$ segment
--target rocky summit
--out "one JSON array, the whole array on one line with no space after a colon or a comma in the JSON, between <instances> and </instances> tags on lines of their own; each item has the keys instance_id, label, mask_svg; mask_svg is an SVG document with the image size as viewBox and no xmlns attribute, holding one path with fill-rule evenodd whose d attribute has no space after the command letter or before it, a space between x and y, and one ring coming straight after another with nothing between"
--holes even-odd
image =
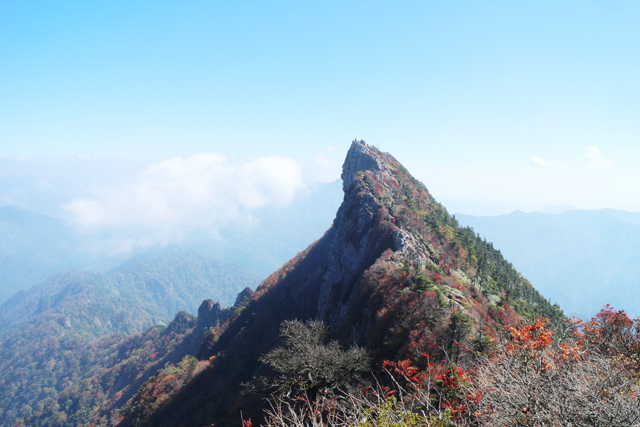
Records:
<instances>
[{"instance_id":1,"label":"rocky summit","mask_svg":"<svg viewBox=\"0 0 640 427\"><path fill-rule=\"evenodd\" d=\"M254 292L243 295L220 324L220 316L212 316L211 324L197 326L208 329L197 356L207 366L179 387L170 389L160 397L147 391L168 378L160 372L129 404L119 425L237 425L241 413L254 419L261 418L264 395L245 396L241 385L260 375L272 375L260 358L279 344L279 327L283 321L294 319L314 319L324 322L331 337L345 347L357 345L367 350L374 365L384 360L419 359L425 354L434 360L466 357L460 349L472 349L466 353L482 352L504 326L515 326L542 315L557 323L564 319L561 310L551 304L534 289L492 245L468 228L461 227L431 195L424 184L417 180L393 157L360 140L354 140L346 156L342 174L344 198L331 227L326 233L269 277Z\"/></svg>"}]
</instances>

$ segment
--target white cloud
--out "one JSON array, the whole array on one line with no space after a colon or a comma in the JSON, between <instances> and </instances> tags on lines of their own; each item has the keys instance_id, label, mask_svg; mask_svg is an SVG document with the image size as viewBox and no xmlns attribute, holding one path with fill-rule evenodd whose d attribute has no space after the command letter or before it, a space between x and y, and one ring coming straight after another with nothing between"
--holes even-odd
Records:
<instances>
[{"instance_id":1,"label":"white cloud","mask_svg":"<svg viewBox=\"0 0 640 427\"><path fill-rule=\"evenodd\" d=\"M77 158L84 161L91 157L93 155L90 153L81 153L77 155Z\"/></svg>"},{"instance_id":2,"label":"white cloud","mask_svg":"<svg viewBox=\"0 0 640 427\"><path fill-rule=\"evenodd\" d=\"M79 198L64 206L71 222L89 232L117 234L127 239L126 248L178 241L181 237L194 232L208 232L214 235L219 228L241 223L251 223L254 219L252 213L256 209L269 206L281 206L289 204L304 186L302 170L295 160L276 156L264 157L242 162L232 162L226 156L216 153L202 153L186 157L173 157L152 165L126 185L116 188L103 189L90 198Z\"/></svg>"},{"instance_id":3,"label":"white cloud","mask_svg":"<svg viewBox=\"0 0 640 427\"><path fill-rule=\"evenodd\" d=\"M105 218L107 207L94 200L76 199L64 207L73 215L73 221L78 225L86 229L98 227L106 223Z\"/></svg>"},{"instance_id":4,"label":"white cloud","mask_svg":"<svg viewBox=\"0 0 640 427\"><path fill-rule=\"evenodd\" d=\"M530 161L534 164L545 167L561 167L565 166L564 164L560 163L553 163L546 160L542 158L533 156L535 157L530 158Z\"/></svg>"},{"instance_id":5,"label":"white cloud","mask_svg":"<svg viewBox=\"0 0 640 427\"><path fill-rule=\"evenodd\" d=\"M547 161L541 158L537 157L533 157L530 159L532 163L543 166L548 166L549 164Z\"/></svg>"},{"instance_id":6,"label":"white cloud","mask_svg":"<svg viewBox=\"0 0 640 427\"><path fill-rule=\"evenodd\" d=\"M587 146L587 154L588 162L587 166L593 169L600 169L608 167L613 167L613 159L607 159L603 158L598 147L596 146Z\"/></svg>"}]
</instances>

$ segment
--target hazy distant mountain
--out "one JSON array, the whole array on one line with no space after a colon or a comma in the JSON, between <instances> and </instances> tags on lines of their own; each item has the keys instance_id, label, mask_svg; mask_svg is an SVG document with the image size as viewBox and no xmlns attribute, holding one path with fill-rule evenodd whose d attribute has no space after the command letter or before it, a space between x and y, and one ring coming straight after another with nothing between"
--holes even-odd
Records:
<instances>
[{"instance_id":1,"label":"hazy distant mountain","mask_svg":"<svg viewBox=\"0 0 640 427\"><path fill-rule=\"evenodd\" d=\"M85 268L95 263L96 259L91 253L82 250L80 237L68 226L63 221L23 209L11 206L0 206L0 304L20 289L25 289L62 269Z\"/></svg>"},{"instance_id":2,"label":"hazy distant mountain","mask_svg":"<svg viewBox=\"0 0 640 427\"><path fill-rule=\"evenodd\" d=\"M536 210L535 212L541 213L558 214L559 214L573 210L577 210L577 208L569 204L565 203L566 204L562 204L550 206Z\"/></svg>"},{"instance_id":3,"label":"hazy distant mountain","mask_svg":"<svg viewBox=\"0 0 640 427\"><path fill-rule=\"evenodd\" d=\"M490 200L460 200L441 198L440 201L451 214L461 214L481 216L491 216L507 214L517 210L527 211L528 212L546 207L541 205L523 204L503 202L499 202Z\"/></svg>"},{"instance_id":4,"label":"hazy distant mountain","mask_svg":"<svg viewBox=\"0 0 640 427\"><path fill-rule=\"evenodd\" d=\"M487 217L456 215L461 224L472 226L475 231L492 242L544 295L560 305L567 314L587 317L593 314L607 303L619 309L625 309L633 316L640 316L640 213L606 209L597 211L573 210L559 214L531 213L516 212L506 215Z\"/></svg>"},{"instance_id":5,"label":"hazy distant mountain","mask_svg":"<svg viewBox=\"0 0 640 427\"><path fill-rule=\"evenodd\" d=\"M120 266L105 274L99 273L72 271L62 271L52 276L38 285L17 294L0 306L0 335L34 319L56 320L61 331L89 339L112 333L133 333L155 324L168 322L178 311L183 310L195 314L202 300L208 298L218 301L224 306L231 306L239 292L246 287L255 288L259 282L259 277L238 265L217 261L209 257L175 246L171 246L134 257Z\"/></svg>"},{"instance_id":6,"label":"hazy distant mountain","mask_svg":"<svg viewBox=\"0 0 640 427\"><path fill-rule=\"evenodd\" d=\"M525 212L557 213L557 214L576 209L578 209L570 204L548 205L529 204L517 203L501 202L490 200L463 200L447 199L440 199L442 204L447 208L448 212L455 214L460 214L478 216L493 216L509 214L517 210Z\"/></svg>"},{"instance_id":7,"label":"hazy distant mountain","mask_svg":"<svg viewBox=\"0 0 640 427\"><path fill-rule=\"evenodd\" d=\"M333 183L317 183L302 192L290 206L258 210L255 214L256 223L251 226L224 227L215 239L206 234L185 237L179 244L183 246L225 261L239 264L261 277L265 277L320 236L330 227L334 214L342 199L341 183L337 181ZM82 234L61 220L13 206L1 206L0 211L0 304L21 289L26 289L63 269L87 269L103 271L133 255L125 253L115 255L98 250L101 242L99 237ZM135 252L144 253L144 248L138 248Z\"/></svg>"}]
</instances>

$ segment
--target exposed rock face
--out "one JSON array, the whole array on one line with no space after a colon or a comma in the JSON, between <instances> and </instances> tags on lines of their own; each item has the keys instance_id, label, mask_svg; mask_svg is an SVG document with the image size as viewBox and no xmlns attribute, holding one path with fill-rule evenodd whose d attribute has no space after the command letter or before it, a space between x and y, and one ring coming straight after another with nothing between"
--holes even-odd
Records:
<instances>
[{"instance_id":1,"label":"exposed rock face","mask_svg":"<svg viewBox=\"0 0 640 427\"><path fill-rule=\"evenodd\" d=\"M367 320L369 307L359 310L353 307L356 294L360 291L362 273L371 267L385 250L393 251L390 261L397 263L417 263L421 269L428 264L434 264L434 250L418 238L402 224L397 223L390 213L397 207L390 203L386 203L373 191L392 193L401 186L397 171L385 164L378 151L370 147L363 141L354 140L347 154L343 167L342 177L345 197L334 222L335 235L327 257L326 268L318 299L318 311L317 318L327 323L332 329L343 323L347 315L351 312L351 319L360 318L360 324L356 323L351 326L351 340L364 343L368 327ZM374 189L364 178L367 173L378 183L378 188ZM421 190L427 190L421 183L417 183Z\"/></svg>"},{"instance_id":2,"label":"exposed rock face","mask_svg":"<svg viewBox=\"0 0 640 427\"><path fill-rule=\"evenodd\" d=\"M229 318L229 310L226 308L222 308L220 304L210 299L206 299L201 304L198 310L197 329L199 332L206 328L210 328L218 326ZM239 293L236 299L234 306L235 306L241 303L247 298L251 298L254 291L249 287L247 287Z\"/></svg>"},{"instance_id":3,"label":"exposed rock face","mask_svg":"<svg viewBox=\"0 0 640 427\"><path fill-rule=\"evenodd\" d=\"M353 285L360 275L364 268L373 262L372 255L377 257L384 249L384 242L372 237L375 232L375 225L378 214L378 210L382 207L372 195L366 194L359 197L352 192L345 199L337 214L334 224L336 228L333 242L327 258L327 269L324 275L318 302L318 318L333 326L338 321L345 302L340 300L345 293L344 289ZM359 160L350 162L349 155L345 164L366 164L365 155L360 151L355 151ZM354 151L350 150L349 154L353 155ZM359 147L354 143L352 147Z\"/></svg>"},{"instance_id":4,"label":"exposed rock face","mask_svg":"<svg viewBox=\"0 0 640 427\"><path fill-rule=\"evenodd\" d=\"M228 317L228 313L226 309L222 309L219 303L215 302L210 299L208 299L203 301L198 310L198 317L197 326L198 330L210 327L216 327Z\"/></svg>"},{"instance_id":5,"label":"exposed rock face","mask_svg":"<svg viewBox=\"0 0 640 427\"><path fill-rule=\"evenodd\" d=\"M241 303L246 299L244 298L250 298L253 294L253 290L249 287L247 287L241 291L237 296L234 306L235 306Z\"/></svg>"},{"instance_id":6,"label":"exposed rock face","mask_svg":"<svg viewBox=\"0 0 640 427\"><path fill-rule=\"evenodd\" d=\"M343 182L343 190L346 192L354 180L358 171L370 170L373 171L378 171L382 168L382 164L380 160L366 144L363 140L354 140L347 154L346 159L343 165L343 171L341 175L341 178Z\"/></svg>"}]
</instances>

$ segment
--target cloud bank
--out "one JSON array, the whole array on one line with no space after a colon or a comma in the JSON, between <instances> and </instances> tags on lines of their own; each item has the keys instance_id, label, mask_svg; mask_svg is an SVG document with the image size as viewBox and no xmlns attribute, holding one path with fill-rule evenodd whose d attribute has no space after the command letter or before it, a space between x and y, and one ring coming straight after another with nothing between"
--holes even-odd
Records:
<instances>
[{"instance_id":1,"label":"cloud bank","mask_svg":"<svg viewBox=\"0 0 640 427\"><path fill-rule=\"evenodd\" d=\"M284 206L292 202L299 191L304 188L303 171L295 160L277 156L264 157L242 162L233 162L220 153L203 153L185 157L173 157L151 165L128 184L115 188L104 188L95 192L94 197L76 198L64 206L70 222L87 232L97 235L107 234L120 237L120 251L126 251L138 246L173 243L194 232L216 234L220 228L240 223L248 225L255 221L254 212L260 208Z\"/></svg>"},{"instance_id":2,"label":"cloud bank","mask_svg":"<svg viewBox=\"0 0 640 427\"><path fill-rule=\"evenodd\" d=\"M587 154L588 162L587 166L593 169L601 169L609 167L613 167L613 159L607 159L603 158L598 147L596 146L588 146L587 149Z\"/></svg>"}]
</instances>

